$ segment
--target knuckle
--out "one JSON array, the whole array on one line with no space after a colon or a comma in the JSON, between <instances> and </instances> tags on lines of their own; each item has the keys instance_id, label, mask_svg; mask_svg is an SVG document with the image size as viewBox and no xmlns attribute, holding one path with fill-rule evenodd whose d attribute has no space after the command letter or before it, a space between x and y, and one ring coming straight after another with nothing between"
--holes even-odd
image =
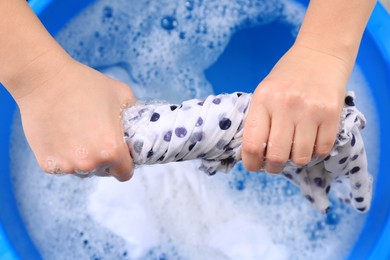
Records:
<instances>
[{"instance_id":1,"label":"knuckle","mask_svg":"<svg viewBox=\"0 0 390 260\"><path fill-rule=\"evenodd\" d=\"M325 156L329 154L330 153L333 146L333 142L331 141L327 141L327 142L317 145L316 150L316 154L320 156Z\"/></svg>"},{"instance_id":2,"label":"knuckle","mask_svg":"<svg viewBox=\"0 0 390 260\"><path fill-rule=\"evenodd\" d=\"M43 172L48 173L48 169L49 170L47 166L46 160L38 160L38 164L42 171L45 171Z\"/></svg>"},{"instance_id":3,"label":"knuckle","mask_svg":"<svg viewBox=\"0 0 390 260\"><path fill-rule=\"evenodd\" d=\"M128 173L120 174L113 174L114 177L120 182L125 182L130 180L133 176L133 172L126 172Z\"/></svg>"},{"instance_id":4,"label":"knuckle","mask_svg":"<svg viewBox=\"0 0 390 260\"><path fill-rule=\"evenodd\" d=\"M243 163L246 170L247 169L249 171L256 171L260 169L258 168L262 167L257 164L259 164L258 162L250 161L247 159L243 159Z\"/></svg>"},{"instance_id":5,"label":"knuckle","mask_svg":"<svg viewBox=\"0 0 390 260\"><path fill-rule=\"evenodd\" d=\"M98 168L98 166L99 166L97 162L91 159L90 160L78 161L75 166L77 167L74 167L78 170L84 171L86 172L90 172Z\"/></svg>"},{"instance_id":6,"label":"knuckle","mask_svg":"<svg viewBox=\"0 0 390 260\"><path fill-rule=\"evenodd\" d=\"M38 162L39 166L45 173L49 173L49 174L54 172L58 166L58 162L53 158L55 157L50 156L49 157L39 158L38 157Z\"/></svg>"},{"instance_id":7,"label":"knuckle","mask_svg":"<svg viewBox=\"0 0 390 260\"><path fill-rule=\"evenodd\" d=\"M261 146L250 141L244 140L242 146L242 152L245 154L254 155L258 155L260 156L262 151L261 148Z\"/></svg>"},{"instance_id":8,"label":"knuckle","mask_svg":"<svg viewBox=\"0 0 390 260\"><path fill-rule=\"evenodd\" d=\"M303 166L307 164L311 161L311 157L307 156L298 156L293 158L292 159L293 163L299 166Z\"/></svg>"},{"instance_id":9,"label":"knuckle","mask_svg":"<svg viewBox=\"0 0 390 260\"><path fill-rule=\"evenodd\" d=\"M266 171L269 173L274 174L279 174L282 170L282 168L278 167L280 168L271 167L267 166L269 167L266 167Z\"/></svg>"},{"instance_id":10,"label":"knuckle","mask_svg":"<svg viewBox=\"0 0 390 260\"><path fill-rule=\"evenodd\" d=\"M339 106L336 102L334 102L330 101L326 103L322 103L322 102L317 104L317 109L322 115L326 115L328 117L332 117L339 116L340 111Z\"/></svg>"},{"instance_id":11,"label":"knuckle","mask_svg":"<svg viewBox=\"0 0 390 260\"><path fill-rule=\"evenodd\" d=\"M122 150L120 144L116 142L111 142L113 143L106 144L103 149L100 150L100 158L103 162L108 163L117 160L117 159L120 155Z\"/></svg>"},{"instance_id":12,"label":"knuckle","mask_svg":"<svg viewBox=\"0 0 390 260\"><path fill-rule=\"evenodd\" d=\"M279 92L275 93L274 100L274 101L278 103L275 104L280 104L284 105L288 107L295 107L300 104L302 104L305 99L304 98L303 94L298 92L288 91L290 92Z\"/></svg>"},{"instance_id":13,"label":"knuckle","mask_svg":"<svg viewBox=\"0 0 390 260\"><path fill-rule=\"evenodd\" d=\"M286 157L279 155L281 154L274 153L270 153L272 154L267 155L266 160L270 163L274 164L275 165L282 165L286 163L287 159L288 158L284 158Z\"/></svg>"},{"instance_id":14,"label":"knuckle","mask_svg":"<svg viewBox=\"0 0 390 260\"><path fill-rule=\"evenodd\" d=\"M71 173L74 171L70 164L65 161L58 162L53 160L54 159L44 159L42 160L38 160L38 164L41 169L44 173L51 174L58 174Z\"/></svg>"}]
</instances>

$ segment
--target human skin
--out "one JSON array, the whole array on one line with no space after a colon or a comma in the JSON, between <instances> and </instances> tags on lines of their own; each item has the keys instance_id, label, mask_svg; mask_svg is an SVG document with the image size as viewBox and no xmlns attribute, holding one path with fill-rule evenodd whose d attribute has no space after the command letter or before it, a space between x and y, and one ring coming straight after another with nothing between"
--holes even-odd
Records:
<instances>
[{"instance_id":1,"label":"human skin","mask_svg":"<svg viewBox=\"0 0 390 260\"><path fill-rule=\"evenodd\" d=\"M135 98L129 87L77 62L68 55L49 34L24 0L0 0L0 9L2 14L0 18L0 81L12 95L20 109L24 131L27 139L41 168L47 173L62 173L87 172L95 170L102 175L108 169L111 175L122 181L129 180L133 173L133 163L127 146L123 138L121 119L121 111L124 107L135 103Z\"/></svg>"},{"instance_id":2,"label":"human skin","mask_svg":"<svg viewBox=\"0 0 390 260\"><path fill-rule=\"evenodd\" d=\"M311 0L295 43L277 63L267 77L259 84L254 93L248 115L244 125L242 155L245 168L251 171L258 171L264 169L270 173L277 173L281 172L288 159L300 166L307 164L312 158L321 158L330 153L335 141L347 84L354 65L363 32L376 2L372 0Z\"/></svg>"},{"instance_id":3,"label":"human skin","mask_svg":"<svg viewBox=\"0 0 390 260\"><path fill-rule=\"evenodd\" d=\"M73 60L55 41L48 33L24 0L0 0L0 9L3 13L0 17L0 81L12 95L21 110L23 127L28 141L41 168L46 172L53 173L100 170L110 169L110 173L122 181L130 179L133 171L132 160L123 138L119 114L123 107L135 103L135 98L129 87ZM242 156L245 167L249 170L260 170L265 167L268 172L276 173L281 171L286 161L290 159L298 165L305 165L313 156L323 156L329 153L335 139L346 86L354 63L363 31L375 3L373 0L312 0L310 4L296 41L292 47L279 61L270 73L259 85L254 93L252 102L244 128Z\"/></svg>"}]
</instances>

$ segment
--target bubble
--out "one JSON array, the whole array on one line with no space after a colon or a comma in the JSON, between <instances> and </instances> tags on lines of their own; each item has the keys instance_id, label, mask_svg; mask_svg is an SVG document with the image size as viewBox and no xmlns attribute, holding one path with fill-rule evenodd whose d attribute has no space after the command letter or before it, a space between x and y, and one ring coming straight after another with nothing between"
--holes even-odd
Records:
<instances>
[{"instance_id":1,"label":"bubble","mask_svg":"<svg viewBox=\"0 0 390 260\"><path fill-rule=\"evenodd\" d=\"M185 4L185 6L187 10L192 11L194 7L194 1L192 0L187 0Z\"/></svg>"},{"instance_id":2,"label":"bubble","mask_svg":"<svg viewBox=\"0 0 390 260\"><path fill-rule=\"evenodd\" d=\"M112 18L113 16L113 8L109 6L105 6L107 7L104 7L103 12L103 17L106 18Z\"/></svg>"},{"instance_id":3,"label":"bubble","mask_svg":"<svg viewBox=\"0 0 390 260\"><path fill-rule=\"evenodd\" d=\"M77 148L76 150L76 154L79 159L84 159L88 157L88 153L87 149L82 147L83 148Z\"/></svg>"},{"instance_id":4,"label":"bubble","mask_svg":"<svg viewBox=\"0 0 390 260\"><path fill-rule=\"evenodd\" d=\"M325 219L326 224L334 226L338 225L340 221L340 217L337 213L333 212L329 213L326 217L326 221Z\"/></svg>"},{"instance_id":5,"label":"bubble","mask_svg":"<svg viewBox=\"0 0 390 260\"><path fill-rule=\"evenodd\" d=\"M186 37L186 33L184 32L180 32L179 35L180 40L181 39L185 39Z\"/></svg>"},{"instance_id":6,"label":"bubble","mask_svg":"<svg viewBox=\"0 0 390 260\"><path fill-rule=\"evenodd\" d=\"M178 24L178 23L175 17L171 16L166 16L162 18L160 23L162 28L168 31L170 31L176 28Z\"/></svg>"},{"instance_id":7,"label":"bubble","mask_svg":"<svg viewBox=\"0 0 390 260\"><path fill-rule=\"evenodd\" d=\"M316 213L297 188L284 180L258 173L247 172L240 163L229 175L216 174L213 178L199 174L196 163L187 163L139 168L130 182L120 185L108 178L102 180L90 179L80 182L69 176L62 180L52 180L37 169L15 162L16 192L31 235L45 259L52 259L60 255L72 259L92 259L96 258L115 259L127 258L132 259L251 259L245 255L234 257L233 251L241 246L240 254L254 254L253 259L336 259L340 251L348 251L364 219L349 212L336 203L332 203L332 210L338 217L332 218ZM130 85L140 99L165 100L176 103L194 97L201 99L212 93L212 87L202 73L222 54L233 34L246 27L253 27L279 20L296 25L304 13L293 1L266 0L214 1L205 0L201 1L172 0L153 1L99 0L73 21L55 37L73 57L94 68L109 67L119 63L127 64L124 78L131 78ZM167 128L161 142L170 142L176 128L173 124ZM196 123L199 132L208 115L203 115ZM137 146L137 150L152 149L145 144ZM186 135L190 142L196 140L189 131ZM220 124L225 128L230 124L224 121ZM268 258L258 252L269 252ZM16 154L13 158L28 158ZM157 158L156 150L151 150ZM288 6L290 12L283 10ZM364 107L375 107L370 104Z\"/></svg>"}]
</instances>

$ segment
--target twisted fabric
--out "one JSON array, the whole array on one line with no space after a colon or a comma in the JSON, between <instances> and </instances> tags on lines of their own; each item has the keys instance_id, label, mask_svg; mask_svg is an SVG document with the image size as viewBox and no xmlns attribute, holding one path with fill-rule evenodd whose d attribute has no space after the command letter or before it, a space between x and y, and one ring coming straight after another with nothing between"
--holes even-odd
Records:
<instances>
[{"instance_id":1,"label":"twisted fabric","mask_svg":"<svg viewBox=\"0 0 390 260\"><path fill-rule=\"evenodd\" d=\"M251 99L251 94L237 92L232 94L224 94L208 97L204 100L196 99L185 101L181 105L160 103L144 104L140 103L125 110L122 116L126 141L129 147L135 165L154 164L159 164L177 161L201 159L202 163L200 169L210 175L214 175L217 171L228 172L241 158L241 148L243 129L243 125ZM300 167L289 161L282 171L282 175L299 187L305 196L314 206L318 210L323 213L327 213L330 204L328 194L331 188L342 201L351 204L358 212L366 212L370 206L372 195L372 178L367 169L367 161L363 141L359 130L365 127L365 118L354 105L354 96L353 92L348 92L342 113L339 130L335 144L329 156L322 160L314 159L307 165Z\"/></svg>"}]
</instances>

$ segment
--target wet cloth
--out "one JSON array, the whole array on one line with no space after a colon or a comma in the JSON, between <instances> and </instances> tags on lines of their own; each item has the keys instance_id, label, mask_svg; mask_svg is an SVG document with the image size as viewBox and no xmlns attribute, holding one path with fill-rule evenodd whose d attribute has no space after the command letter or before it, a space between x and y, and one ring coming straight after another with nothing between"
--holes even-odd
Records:
<instances>
[{"instance_id":1,"label":"wet cloth","mask_svg":"<svg viewBox=\"0 0 390 260\"><path fill-rule=\"evenodd\" d=\"M241 148L243 129L243 124L251 99L251 94L238 92L231 94L223 94L215 96L210 96L203 100L197 99L188 100L180 104L155 103L147 104L140 103L124 111L122 117L126 141L129 147L135 165L156 164L187 160L201 159L200 169L211 176L218 171L227 172L241 159ZM330 209L328 194L331 188L341 200L351 204L358 212L366 212L370 206L372 194L372 178L367 169L367 161L363 141L359 130L365 127L365 119L363 115L354 105L354 96L353 92L348 92L342 113L336 142L329 156L322 160L314 159L306 166L300 167L289 161L282 171L282 175L299 187L307 199L321 212L325 213Z\"/></svg>"}]
</instances>

